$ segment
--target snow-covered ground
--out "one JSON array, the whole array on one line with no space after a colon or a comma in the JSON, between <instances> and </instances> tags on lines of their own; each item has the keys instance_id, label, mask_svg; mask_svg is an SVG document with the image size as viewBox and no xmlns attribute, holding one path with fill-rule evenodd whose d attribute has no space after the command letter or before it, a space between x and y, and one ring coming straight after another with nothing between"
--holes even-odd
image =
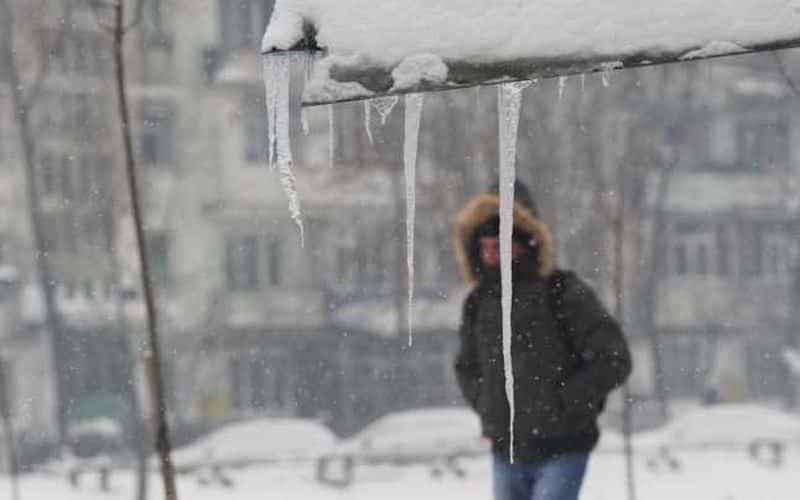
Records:
<instances>
[{"instance_id":1,"label":"snow-covered ground","mask_svg":"<svg viewBox=\"0 0 800 500\"><path fill-rule=\"evenodd\" d=\"M232 486L202 486L193 478L182 478L179 482L181 498L193 500L262 500L266 499L295 500L354 500L432 498L444 500L490 499L490 471L488 458L479 458L465 463L468 474L464 480L453 476L434 478L428 469L421 467L386 467L358 471L353 487L342 489L323 486L313 482L313 467L293 468L254 468L231 474ZM645 456L638 457L636 463L639 499L647 500L797 500L800 471L800 449L792 448L782 469L772 469L755 464L743 452L719 451L689 452L677 455L682 464L680 470L656 472L648 469ZM26 476L21 482L21 496L26 500L119 500L132 498L132 478L127 475L112 477L112 492L102 494L93 483L79 489L72 489L63 477ZM625 498L624 465L621 455L597 454L592 460L581 500L620 500ZM161 499L159 478L151 477L152 499ZM7 498L8 482L4 477L0 481L0 498Z\"/></svg>"},{"instance_id":2,"label":"snow-covered ground","mask_svg":"<svg viewBox=\"0 0 800 500\"><path fill-rule=\"evenodd\" d=\"M261 419L229 426L174 454L177 462L202 462L212 454L205 448L215 448L213 455L228 465L275 456L268 450L292 449L286 441L301 443L318 455L351 455L359 457L350 486L341 487L322 484L316 480L317 462L309 457L299 462L225 469L220 476L202 467L192 474L179 476L182 498L193 500L227 499L338 500L431 498L442 499L489 499L491 480L489 455L474 443L479 431L477 420L468 409L428 409L390 414L351 439L327 447L331 437L316 424L304 421L273 420ZM796 500L800 463L800 420L794 415L752 404L723 404L687 411L662 428L634 435L635 469L640 500ZM25 476L20 483L24 500L62 499L111 500L132 498L133 478L131 471L114 472L109 493L100 491L97 476L84 476L80 488L72 488L66 480L66 468L51 467L48 475L41 473ZM622 453L622 437L607 430L591 461L582 500L620 500L625 498L625 465ZM436 455L434 448L445 454L457 449L477 455L459 460L454 468L439 461L426 465L365 465L365 458L391 456L429 459ZM750 444L777 440L788 445L777 461L770 446L760 448L753 459ZM152 499L162 499L159 475L151 476ZM0 499L10 498L8 479L0 476Z\"/></svg>"}]
</instances>

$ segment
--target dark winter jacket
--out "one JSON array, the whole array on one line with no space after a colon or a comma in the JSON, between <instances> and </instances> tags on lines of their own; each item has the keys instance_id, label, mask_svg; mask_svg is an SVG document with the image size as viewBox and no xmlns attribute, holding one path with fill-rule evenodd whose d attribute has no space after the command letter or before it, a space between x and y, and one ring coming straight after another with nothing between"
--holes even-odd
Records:
<instances>
[{"instance_id":1,"label":"dark winter jacket","mask_svg":"<svg viewBox=\"0 0 800 500\"><path fill-rule=\"evenodd\" d=\"M523 462L531 462L567 452L592 450L599 436L596 420L610 391L624 382L632 367L627 345L618 323L609 315L591 289L573 273L556 270L553 244L546 226L529 209L517 204L514 213L515 228L529 233L538 244L526 259L535 261L535 265L515 264L512 315L512 359L515 382L515 458ZM475 198L458 216L454 234L455 250L463 275L474 287L465 301L460 331L461 347L455 363L456 374L464 397L481 416L484 435L491 439L495 453L508 453L509 408L506 396L502 349L501 290L497 272L482 271L476 249L475 229L488 219L498 215L499 201L497 196L487 194Z\"/></svg>"}]
</instances>

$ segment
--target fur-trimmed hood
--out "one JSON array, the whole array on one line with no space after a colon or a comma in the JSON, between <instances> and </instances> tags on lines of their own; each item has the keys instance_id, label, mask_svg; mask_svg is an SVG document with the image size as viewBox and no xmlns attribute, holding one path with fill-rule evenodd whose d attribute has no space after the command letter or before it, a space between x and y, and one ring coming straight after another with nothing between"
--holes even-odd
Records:
<instances>
[{"instance_id":1,"label":"fur-trimmed hood","mask_svg":"<svg viewBox=\"0 0 800 500\"><path fill-rule=\"evenodd\" d=\"M470 247L475 230L481 224L491 218L499 215L499 197L494 194L481 194L470 200L457 216L454 224L453 235L453 241L454 251L462 277L470 284L474 284L478 278L475 274L474 267L470 257ZM540 277L548 277L555 269L556 263L554 245L548 228L534 213L531 209L516 201L514 208L514 227L529 233L538 243L539 273Z\"/></svg>"}]
</instances>

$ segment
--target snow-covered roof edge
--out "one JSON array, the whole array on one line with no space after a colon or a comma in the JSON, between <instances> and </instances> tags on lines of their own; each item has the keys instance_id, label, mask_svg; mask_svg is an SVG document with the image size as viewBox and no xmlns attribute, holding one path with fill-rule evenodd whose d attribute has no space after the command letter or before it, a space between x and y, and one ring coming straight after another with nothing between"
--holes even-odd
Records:
<instances>
[{"instance_id":1,"label":"snow-covered roof edge","mask_svg":"<svg viewBox=\"0 0 800 500\"><path fill-rule=\"evenodd\" d=\"M318 67L304 94L304 106L373 98L387 95L434 91L520 80L531 80L716 57L753 52L776 50L800 46L800 9L778 0L726 0L727 10L698 2L688 13L665 2L623 0L587 5L577 0L566 0L557 8L529 13L539 2L520 7L509 0L496 0L496 5L479 19L474 12L460 12L454 0L454 8L428 12L431 7L423 0L407 0L402 11L395 9L395 0L339 0L333 8L329 0L278 0L261 46L264 53L318 51L328 55ZM458 36L443 26L445 21L452 23L484 23L482 34L480 26ZM418 17L430 16L434 18L420 21L400 13L416 10L409 2L424 10ZM548 24L559 28L542 31L541 27Z\"/></svg>"}]
</instances>

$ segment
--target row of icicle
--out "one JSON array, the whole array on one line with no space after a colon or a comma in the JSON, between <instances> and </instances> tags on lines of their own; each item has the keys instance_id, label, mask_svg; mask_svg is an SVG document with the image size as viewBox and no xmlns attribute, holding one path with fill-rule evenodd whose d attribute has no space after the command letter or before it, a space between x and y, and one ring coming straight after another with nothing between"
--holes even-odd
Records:
<instances>
[{"instance_id":1,"label":"row of icicle","mask_svg":"<svg viewBox=\"0 0 800 500\"><path fill-rule=\"evenodd\" d=\"M502 321L502 339L506 395L509 406L510 460L514 455L515 402L512 357L511 307L513 294L511 266L511 240L513 222L516 149L522 92L531 82L516 82L497 85L500 155L500 233L501 255ZM290 216L299 228L301 245L305 244L302 214L293 167L290 138L290 83L293 64L305 64L307 69L312 63L306 54L265 55L264 71L268 125L268 163L273 170L277 167L282 187L288 201ZM415 186L420 125L425 94L407 94L405 98L405 135L403 152L406 194L406 239L408 286L408 346L413 344L414 262L416 203ZM372 143L371 114L373 109L378 113L383 125L399 99L396 95L364 101L365 128L369 139ZM333 168L335 143L333 106L328 107L329 134L329 164ZM304 112L301 116L303 130L307 135L309 128ZM559 80L559 99L563 94L566 79Z\"/></svg>"}]
</instances>

